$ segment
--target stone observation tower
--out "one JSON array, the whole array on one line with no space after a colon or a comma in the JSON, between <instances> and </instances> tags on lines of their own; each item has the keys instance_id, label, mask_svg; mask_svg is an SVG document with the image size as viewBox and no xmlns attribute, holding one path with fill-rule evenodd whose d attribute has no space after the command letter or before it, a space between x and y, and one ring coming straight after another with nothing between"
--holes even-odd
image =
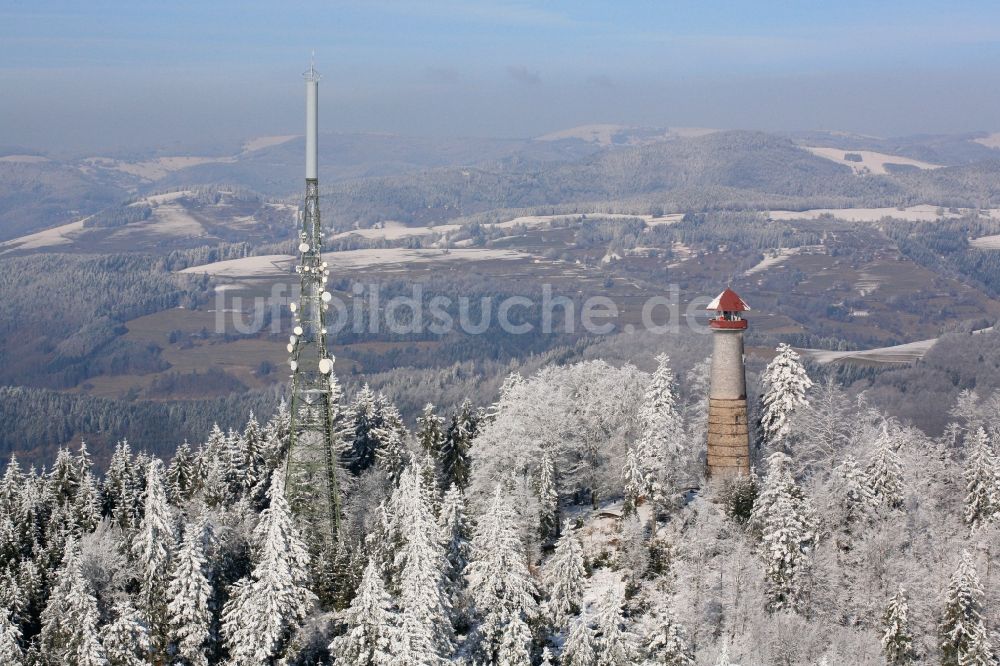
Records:
<instances>
[{"instance_id":1,"label":"stone observation tower","mask_svg":"<svg viewBox=\"0 0 1000 666\"><path fill-rule=\"evenodd\" d=\"M318 83L320 77L313 66L306 74L306 191L298 237L299 260L296 270L300 279L300 300L290 304L294 328L288 344L291 379L290 441L286 466L286 494L293 510L306 524L307 531L315 540L332 549L335 543L340 519L340 500L337 476L337 447L334 441L333 424L335 403L339 389L333 374L334 358L328 351L325 315L332 295L325 289L328 278L327 264L322 259L322 231L320 221L318 179Z\"/></svg>"},{"instance_id":2,"label":"stone observation tower","mask_svg":"<svg viewBox=\"0 0 1000 666\"><path fill-rule=\"evenodd\" d=\"M713 337L713 348L709 402L707 449L707 475L712 478L723 479L742 474L749 474L749 437L745 374L743 333L747 328L747 322L741 314L751 308L731 289L727 288L705 308L717 313L709 322Z\"/></svg>"}]
</instances>

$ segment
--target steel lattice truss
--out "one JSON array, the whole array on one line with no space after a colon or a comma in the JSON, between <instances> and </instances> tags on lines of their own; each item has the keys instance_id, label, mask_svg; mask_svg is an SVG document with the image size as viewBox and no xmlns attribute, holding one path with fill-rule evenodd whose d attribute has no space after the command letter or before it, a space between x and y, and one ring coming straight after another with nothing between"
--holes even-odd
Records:
<instances>
[{"instance_id":1,"label":"steel lattice truss","mask_svg":"<svg viewBox=\"0 0 1000 666\"><path fill-rule=\"evenodd\" d=\"M300 302L291 304L294 326L288 347L292 372L290 441L286 472L286 495L293 509L313 535L331 547L335 544L340 520L340 498L337 477L337 456L339 448L334 443L333 423L339 392L333 373L333 357L328 352L326 340L325 313L331 295L325 290L329 272L321 254L322 240L319 209L318 179L307 179L306 195L299 240L300 261L296 269L300 279Z\"/></svg>"}]
</instances>

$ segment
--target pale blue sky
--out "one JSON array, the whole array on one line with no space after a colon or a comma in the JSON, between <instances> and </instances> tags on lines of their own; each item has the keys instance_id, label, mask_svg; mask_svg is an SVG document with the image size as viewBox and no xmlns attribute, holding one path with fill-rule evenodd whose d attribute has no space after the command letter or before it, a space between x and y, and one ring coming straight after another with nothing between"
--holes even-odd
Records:
<instances>
[{"instance_id":1,"label":"pale blue sky","mask_svg":"<svg viewBox=\"0 0 1000 666\"><path fill-rule=\"evenodd\" d=\"M605 122L646 125L848 130L882 135L1000 129L1000 2L843 1L829 2L605 1L553 1L358 0L353 2L107 1L0 0L0 143L48 149L97 150L149 147L220 148L245 136L301 131L301 73L313 48L323 75L323 129L440 135L529 136L582 123Z\"/></svg>"}]
</instances>

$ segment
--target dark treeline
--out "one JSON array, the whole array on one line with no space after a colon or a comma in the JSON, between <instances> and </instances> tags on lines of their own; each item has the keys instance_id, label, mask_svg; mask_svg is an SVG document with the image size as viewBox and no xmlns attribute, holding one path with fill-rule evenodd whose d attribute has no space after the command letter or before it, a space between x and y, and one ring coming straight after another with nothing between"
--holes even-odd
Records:
<instances>
[{"instance_id":1,"label":"dark treeline","mask_svg":"<svg viewBox=\"0 0 1000 666\"><path fill-rule=\"evenodd\" d=\"M200 440L215 422L227 427L240 425L251 411L267 419L280 402L280 387L242 392L215 399L161 402L151 401L122 401L22 387L0 387L0 447L0 456L6 457L15 452L22 461L41 465L51 463L58 448L72 441L89 440L97 465L104 465L116 440L129 439L154 455L169 456L184 439Z\"/></svg>"}]
</instances>

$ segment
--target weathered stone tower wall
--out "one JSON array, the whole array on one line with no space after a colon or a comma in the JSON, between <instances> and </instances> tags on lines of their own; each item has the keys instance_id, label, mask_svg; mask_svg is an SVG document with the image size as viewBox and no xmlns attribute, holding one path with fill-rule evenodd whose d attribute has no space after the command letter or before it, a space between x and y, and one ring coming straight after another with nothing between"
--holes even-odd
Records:
<instances>
[{"instance_id":1,"label":"weathered stone tower wall","mask_svg":"<svg viewBox=\"0 0 1000 666\"><path fill-rule=\"evenodd\" d=\"M744 359L743 329L712 328L713 349L709 403L707 456L707 473L712 478L727 478L740 474L749 474L749 436Z\"/></svg>"}]
</instances>

